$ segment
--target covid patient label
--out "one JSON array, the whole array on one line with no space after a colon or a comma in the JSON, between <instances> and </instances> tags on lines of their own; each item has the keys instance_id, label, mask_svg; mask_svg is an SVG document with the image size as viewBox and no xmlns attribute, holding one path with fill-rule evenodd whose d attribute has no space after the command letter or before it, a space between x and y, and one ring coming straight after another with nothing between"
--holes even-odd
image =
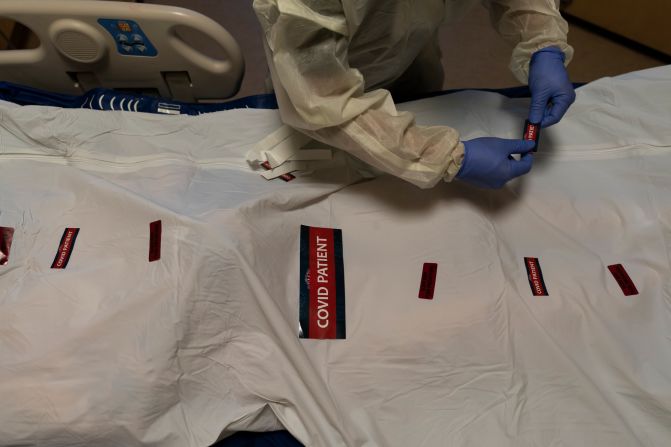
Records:
<instances>
[{"instance_id":1,"label":"covid patient label","mask_svg":"<svg viewBox=\"0 0 671 447\"><path fill-rule=\"evenodd\" d=\"M548 296L548 292L543 277L542 272L538 258L529 257L525 257L524 260L527 273L528 277L529 284L531 288L532 294L535 296Z\"/></svg>"},{"instance_id":2,"label":"covid patient label","mask_svg":"<svg viewBox=\"0 0 671 447\"><path fill-rule=\"evenodd\" d=\"M65 269L67 266L73 251L77 237L79 233L79 228L66 228L60 241L57 253L51 266L52 269Z\"/></svg>"},{"instance_id":3,"label":"covid patient label","mask_svg":"<svg viewBox=\"0 0 671 447\"><path fill-rule=\"evenodd\" d=\"M342 231L337 229L301 226L300 243L300 282L299 337L313 339L346 339L345 299L345 286L343 252Z\"/></svg>"},{"instance_id":4,"label":"covid patient label","mask_svg":"<svg viewBox=\"0 0 671 447\"><path fill-rule=\"evenodd\" d=\"M523 134L523 139L528 141L532 141L535 143L533 149L534 153L537 151L540 137L540 130L541 128L540 123L532 123L528 120L525 121L525 126Z\"/></svg>"}]
</instances>

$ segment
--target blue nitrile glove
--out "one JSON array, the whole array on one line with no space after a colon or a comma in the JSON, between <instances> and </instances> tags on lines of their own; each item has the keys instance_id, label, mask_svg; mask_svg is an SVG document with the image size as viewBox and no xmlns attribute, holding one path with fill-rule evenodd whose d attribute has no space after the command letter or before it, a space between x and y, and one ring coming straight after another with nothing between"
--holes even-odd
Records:
<instances>
[{"instance_id":1,"label":"blue nitrile glove","mask_svg":"<svg viewBox=\"0 0 671 447\"><path fill-rule=\"evenodd\" d=\"M531 103L528 118L531 123L541 123L541 127L547 127L559 122L575 99L576 95L564 65L565 55L558 47L548 47L537 51L532 55L529 67L529 86L531 94ZM550 102L552 108L547 108Z\"/></svg>"},{"instance_id":2,"label":"blue nitrile glove","mask_svg":"<svg viewBox=\"0 0 671 447\"><path fill-rule=\"evenodd\" d=\"M513 140L489 137L484 137L471 140L463 141L465 153L462 165L456 177L461 180L482 188L500 188L511 179L526 174L531 170L533 158L531 152L534 146L534 141ZM522 158L518 161L509 156L513 154L522 154Z\"/></svg>"}]
</instances>

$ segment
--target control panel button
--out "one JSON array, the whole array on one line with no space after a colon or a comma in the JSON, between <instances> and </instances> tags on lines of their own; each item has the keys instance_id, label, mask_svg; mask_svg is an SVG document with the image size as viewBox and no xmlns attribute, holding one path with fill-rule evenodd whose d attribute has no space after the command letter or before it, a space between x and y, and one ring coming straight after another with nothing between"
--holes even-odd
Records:
<instances>
[{"instance_id":1,"label":"control panel button","mask_svg":"<svg viewBox=\"0 0 671 447\"><path fill-rule=\"evenodd\" d=\"M98 23L109 33L115 44L117 53L127 56L140 57L156 57L158 54L157 48L151 42L138 23L132 20L117 18L98 18Z\"/></svg>"},{"instance_id":2,"label":"control panel button","mask_svg":"<svg viewBox=\"0 0 671 447\"><path fill-rule=\"evenodd\" d=\"M117 24L118 29L122 32L131 32L131 26L128 22L122 21L118 21Z\"/></svg>"}]
</instances>

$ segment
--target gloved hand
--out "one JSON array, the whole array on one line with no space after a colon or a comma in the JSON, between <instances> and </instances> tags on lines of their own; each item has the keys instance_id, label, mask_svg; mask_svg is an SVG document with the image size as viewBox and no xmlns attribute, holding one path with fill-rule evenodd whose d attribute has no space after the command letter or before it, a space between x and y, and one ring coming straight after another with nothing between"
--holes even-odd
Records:
<instances>
[{"instance_id":1,"label":"gloved hand","mask_svg":"<svg viewBox=\"0 0 671 447\"><path fill-rule=\"evenodd\" d=\"M575 99L575 93L564 66L565 55L558 47L548 47L537 51L532 55L529 67L529 86L531 93L531 103L528 118L531 123L541 123L541 127L547 127L559 122ZM551 101L551 108L547 107Z\"/></svg>"},{"instance_id":2,"label":"gloved hand","mask_svg":"<svg viewBox=\"0 0 671 447\"><path fill-rule=\"evenodd\" d=\"M489 137L484 137L471 140L463 141L465 153L462 165L456 177L461 180L482 188L500 188L511 179L528 173L532 166L533 158L531 152L534 146L534 141L512 140ZM519 161L512 159L511 154L523 154Z\"/></svg>"}]
</instances>

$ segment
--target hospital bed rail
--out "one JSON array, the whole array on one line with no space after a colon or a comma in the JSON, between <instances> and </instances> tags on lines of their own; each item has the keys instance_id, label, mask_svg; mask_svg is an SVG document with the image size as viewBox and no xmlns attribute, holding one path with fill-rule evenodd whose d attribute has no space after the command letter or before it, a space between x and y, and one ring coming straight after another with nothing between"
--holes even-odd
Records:
<instances>
[{"instance_id":1,"label":"hospital bed rail","mask_svg":"<svg viewBox=\"0 0 671 447\"><path fill-rule=\"evenodd\" d=\"M0 4L0 16L20 23L36 34L40 42L37 48L0 51L0 81L20 83L55 92L74 95L84 93L96 87L130 91L153 91L160 96L182 101L220 100L234 96L239 89L244 72L244 60L237 42L223 27L208 17L187 9L161 5L111 1L65 0L52 1L36 0L2 0ZM189 36L210 41L217 50L216 57L194 47Z\"/></svg>"}]
</instances>

